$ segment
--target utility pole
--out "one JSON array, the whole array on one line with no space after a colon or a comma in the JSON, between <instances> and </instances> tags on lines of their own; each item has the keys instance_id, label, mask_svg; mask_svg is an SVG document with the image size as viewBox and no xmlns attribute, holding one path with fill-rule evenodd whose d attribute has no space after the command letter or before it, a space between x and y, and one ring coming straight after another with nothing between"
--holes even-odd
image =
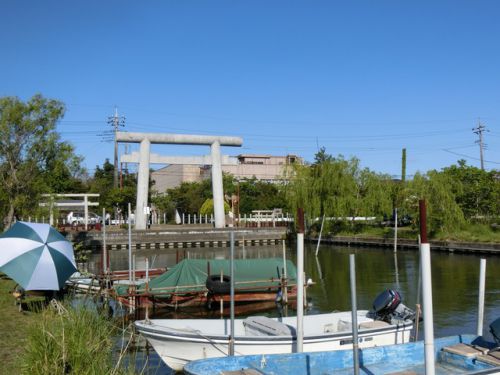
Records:
<instances>
[{"instance_id":1,"label":"utility pole","mask_svg":"<svg viewBox=\"0 0 500 375\"><path fill-rule=\"evenodd\" d=\"M485 126L481 124L480 120L478 120L478 125L477 127L472 129L474 133L478 135L480 139L475 142L479 144L480 150L480 155L481 169L484 170L484 162L483 151L486 146L483 141L483 132L488 131Z\"/></svg>"},{"instance_id":2,"label":"utility pole","mask_svg":"<svg viewBox=\"0 0 500 375\"><path fill-rule=\"evenodd\" d=\"M402 170L401 181L404 183L406 179L406 148L403 148L402 151Z\"/></svg>"},{"instance_id":3,"label":"utility pole","mask_svg":"<svg viewBox=\"0 0 500 375\"><path fill-rule=\"evenodd\" d=\"M119 116L117 107L115 105L115 112L114 116L108 117L108 124L114 128L114 175L113 184L114 188L118 188L118 146L116 134L120 126L123 127L125 126L125 116Z\"/></svg>"}]
</instances>

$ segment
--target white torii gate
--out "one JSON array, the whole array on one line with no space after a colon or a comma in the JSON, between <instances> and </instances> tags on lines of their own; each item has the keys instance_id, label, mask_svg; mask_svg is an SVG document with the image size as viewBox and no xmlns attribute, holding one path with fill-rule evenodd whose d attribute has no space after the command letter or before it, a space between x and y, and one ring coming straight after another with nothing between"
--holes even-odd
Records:
<instances>
[{"instance_id":1,"label":"white torii gate","mask_svg":"<svg viewBox=\"0 0 500 375\"><path fill-rule=\"evenodd\" d=\"M149 171L150 163L173 164L173 163L194 164L212 164L212 185L214 208L215 228L223 228L225 225L223 187L220 146L241 146L243 141L241 137L211 136L178 134L158 133L139 133L117 132L116 135L117 142L126 143L140 143L140 149L139 154L125 155L120 158L122 162L139 162L137 185L136 217L135 226L136 229L146 229L147 219L144 210L148 204L147 200L149 187ZM150 144L159 144L209 145L211 148L211 157L164 157L154 154L150 155Z\"/></svg>"}]
</instances>

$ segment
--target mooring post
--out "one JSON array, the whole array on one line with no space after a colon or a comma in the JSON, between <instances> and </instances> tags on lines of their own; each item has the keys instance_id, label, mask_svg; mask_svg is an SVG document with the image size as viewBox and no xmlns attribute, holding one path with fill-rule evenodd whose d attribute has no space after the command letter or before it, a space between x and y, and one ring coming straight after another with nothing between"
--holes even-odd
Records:
<instances>
[{"instance_id":1,"label":"mooring post","mask_svg":"<svg viewBox=\"0 0 500 375\"><path fill-rule=\"evenodd\" d=\"M323 214L319 236L316 249L315 255L317 258L318 254L320 245L322 236L322 232L323 230L325 218L325 214Z\"/></svg>"},{"instance_id":2,"label":"mooring post","mask_svg":"<svg viewBox=\"0 0 500 375\"><path fill-rule=\"evenodd\" d=\"M398 232L397 234L398 228L398 224L397 226L398 221L398 217L397 208L395 208L394 211L394 250L393 250L395 254L397 251L397 238Z\"/></svg>"},{"instance_id":3,"label":"mooring post","mask_svg":"<svg viewBox=\"0 0 500 375\"><path fill-rule=\"evenodd\" d=\"M486 259L482 258L484 259L480 259L480 268L479 283L478 306L477 336L482 336L483 334L484 306L485 300L485 292L486 270Z\"/></svg>"},{"instance_id":4,"label":"mooring post","mask_svg":"<svg viewBox=\"0 0 500 375\"><path fill-rule=\"evenodd\" d=\"M128 203L128 247L129 267L129 283L131 283L132 279L132 249L131 230L131 205L132 204Z\"/></svg>"},{"instance_id":5,"label":"mooring post","mask_svg":"<svg viewBox=\"0 0 500 375\"><path fill-rule=\"evenodd\" d=\"M297 353L303 352L303 324L304 302L304 216L303 209L299 207L298 212L298 222L297 245L297 334L296 340L297 346Z\"/></svg>"},{"instance_id":6,"label":"mooring post","mask_svg":"<svg viewBox=\"0 0 500 375\"><path fill-rule=\"evenodd\" d=\"M426 214L426 207L425 200L419 200L420 218L420 227L421 243L420 248L421 264L422 280L423 302L424 336L425 371L426 375L435 375L435 360L434 341L433 318L432 286L430 244L427 239Z\"/></svg>"},{"instance_id":7,"label":"mooring post","mask_svg":"<svg viewBox=\"0 0 500 375\"><path fill-rule=\"evenodd\" d=\"M230 332L229 351L229 355L232 356L234 355L234 347L235 341L234 337L235 331L235 304L234 299L235 289L234 260L234 252L235 238L234 231L231 231L230 234Z\"/></svg>"},{"instance_id":8,"label":"mooring post","mask_svg":"<svg viewBox=\"0 0 500 375\"><path fill-rule=\"evenodd\" d=\"M106 218L105 220L106 214L106 210L104 207L102 210L102 272L105 278L108 272L108 257L106 245Z\"/></svg>"},{"instance_id":9,"label":"mooring post","mask_svg":"<svg viewBox=\"0 0 500 375\"><path fill-rule=\"evenodd\" d=\"M283 295L283 299L284 305L288 303L287 278L287 273L286 254L286 241L282 239L283 257L283 281L282 285Z\"/></svg>"},{"instance_id":10,"label":"mooring post","mask_svg":"<svg viewBox=\"0 0 500 375\"><path fill-rule=\"evenodd\" d=\"M359 349L358 334L357 311L357 303L356 282L355 259L355 255L350 253L349 257L350 269L350 277L351 299L351 303L352 327L353 349L353 366L354 374L357 375L359 374Z\"/></svg>"}]
</instances>

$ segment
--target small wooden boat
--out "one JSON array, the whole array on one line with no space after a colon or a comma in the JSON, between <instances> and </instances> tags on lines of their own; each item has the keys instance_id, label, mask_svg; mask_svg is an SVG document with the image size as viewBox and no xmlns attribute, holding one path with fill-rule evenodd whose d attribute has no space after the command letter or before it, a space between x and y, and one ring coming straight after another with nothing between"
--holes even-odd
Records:
<instances>
[{"instance_id":1,"label":"small wooden boat","mask_svg":"<svg viewBox=\"0 0 500 375\"><path fill-rule=\"evenodd\" d=\"M153 319L135 322L135 327L149 342L165 363L175 370L181 371L186 363L199 359L226 356L229 349L230 319ZM234 319L234 350L237 355L292 353L296 351L296 324L298 320L294 317L272 318L261 316L252 316L247 319ZM400 303L399 294L392 291L386 291L380 300L389 301L378 311L370 312L366 310L358 310L357 315L360 347L369 347L405 343L409 342L412 329L414 313ZM352 312L334 312L327 314L308 315L304 316L303 333L304 331L303 347L305 351L314 351L337 350L352 348Z\"/></svg>"},{"instance_id":2,"label":"small wooden boat","mask_svg":"<svg viewBox=\"0 0 500 375\"><path fill-rule=\"evenodd\" d=\"M123 285L114 287L114 297L125 306L143 307L148 306L180 308L178 307L206 307L219 309L221 304L226 306L230 300L229 260L223 259L184 259L166 272L148 282L132 288ZM261 259L238 259L234 261L235 273L235 292L234 299L235 303L251 303L280 300L281 298L296 299L296 269L292 261L287 261L284 265L282 259L276 258L263 258ZM282 277L282 269L285 265L287 269L287 278Z\"/></svg>"},{"instance_id":3,"label":"small wooden boat","mask_svg":"<svg viewBox=\"0 0 500 375\"><path fill-rule=\"evenodd\" d=\"M191 375L259 375L270 374L274 375L303 374L353 374L353 353L352 349L328 352L258 355L207 359L191 362L184 367L184 373ZM458 335L436 339L434 343L435 351L435 374L476 374L500 374L500 351L491 350L495 344L486 342L480 337L473 335ZM367 375L399 374L416 375L425 374L424 351L424 341L382 347L362 348L359 353L359 373Z\"/></svg>"}]
</instances>

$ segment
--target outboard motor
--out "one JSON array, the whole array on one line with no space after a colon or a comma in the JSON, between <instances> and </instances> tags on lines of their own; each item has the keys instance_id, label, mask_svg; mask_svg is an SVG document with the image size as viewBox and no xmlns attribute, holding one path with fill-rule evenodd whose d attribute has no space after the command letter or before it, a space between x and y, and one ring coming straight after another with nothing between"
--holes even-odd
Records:
<instances>
[{"instance_id":1,"label":"outboard motor","mask_svg":"<svg viewBox=\"0 0 500 375\"><path fill-rule=\"evenodd\" d=\"M490 350L491 351L495 351L500 350L500 318L498 318L490 324L490 331L495 341L496 347Z\"/></svg>"},{"instance_id":2,"label":"outboard motor","mask_svg":"<svg viewBox=\"0 0 500 375\"><path fill-rule=\"evenodd\" d=\"M397 291L388 289L378 295L373 303L374 314L374 318L392 324L397 324L402 322L405 320L414 320L416 315L414 311L405 306L401 301L401 294Z\"/></svg>"}]
</instances>

